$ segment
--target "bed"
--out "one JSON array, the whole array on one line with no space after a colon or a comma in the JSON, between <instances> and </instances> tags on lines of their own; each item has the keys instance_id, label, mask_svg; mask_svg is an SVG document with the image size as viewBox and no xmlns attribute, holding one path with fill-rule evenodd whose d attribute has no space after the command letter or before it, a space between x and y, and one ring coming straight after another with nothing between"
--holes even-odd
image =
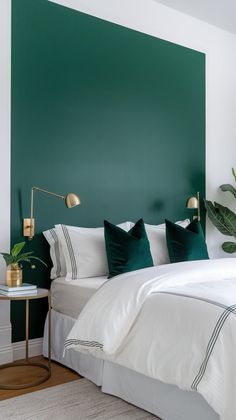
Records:
<instances>
[{"instance_id":1,"label":"bed","mask_svg":"<svg viewBox=\"0 0 236 420\"><path fill-rule=\"evenodd\" d=\"M141 218L136 224L128 221L117 226L105 221L104 228L83 228L59 225L44 234L50 245L51 258L53 262L51 291L52 295L52 358L69 367L101 387L102 391L117 396L166 420L236 420L236 402L233 391L236 387L236 367L234 351L236 347L236 258L209 259L204 236L199 222L186 220L174 223L167 221L161 225L146 225ZM47 326L45 326L44 343L44 355L47 356Z\"/></svg>"},{"instance_id":2,"label":"bed","mask_svg":"<svg viewBox=\"0 0 236 420\"><path fill-rule=\"evenodd\" d=\"M199 418L206 420L219 420L219 415L209 406L205 400L199 393L192 391L184 391L177 387L149 377L132 369L121 365L111 360L104 360L104 358L86 352L82 349L72 348L63 355L64 349L64 343L73 326L75 325L77 317L86 303L106 282L106 277L100 277L76 280L72 282L67 282L63 276L54 280L51 287L52 297L52 359L71 368L97 385L100 386L103 392L117 396L139 407L144 409L165 420L199 420ZM47 325L45 325L44 344L43 354L47 357Z\"/></svg>"}]
</instances>

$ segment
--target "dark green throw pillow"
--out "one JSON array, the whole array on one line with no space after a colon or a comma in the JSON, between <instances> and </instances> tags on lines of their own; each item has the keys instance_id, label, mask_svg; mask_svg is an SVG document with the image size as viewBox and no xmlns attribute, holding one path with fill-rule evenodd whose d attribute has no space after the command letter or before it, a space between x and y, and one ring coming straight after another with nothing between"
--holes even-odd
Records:
<instances>
[{"instance_id":1,"label":"dark green throw pillow","mask_svg":"<svg viewBox=\"0 0 236 420\"><path fill-rule=\"evenodd\" d=\"M104 230L106 250L109 270L109 274L108 278L110 278L120 274L148 267L153 266L153 262L150 250L150 245L147 237L143 220L141 219L127 232L117 226L112 224L105 220L104 223Z\"/></svg>"},{"instance_id":2,"label":"dark green throw pillow","mask_svg":"<svg viewBox=\"0 0 236 420\"><path fill-rule=\"evenodd\" d=\"M170 260L172 263L177 262L209 259L207 248L204 236L201 225L197 220L193 220L186 228L180 226L165 219L166 227L166 236L167 244Z\"/></svg>"}]
</instances>

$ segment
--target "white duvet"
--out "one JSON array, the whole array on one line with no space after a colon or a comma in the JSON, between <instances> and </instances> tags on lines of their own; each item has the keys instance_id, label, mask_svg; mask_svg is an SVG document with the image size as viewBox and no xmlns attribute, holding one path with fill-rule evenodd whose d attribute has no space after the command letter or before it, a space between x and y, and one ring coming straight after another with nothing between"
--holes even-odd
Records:
<instances>
[{"instance_id":1,"label":"white duvet","mask_svg":"<svg viewBox=\"0 0 236 420\"><path fill-rule=\"evenodd\" d=\"M176 385L183 390L194 390L200 393L220 416L221 420L236 420L236 258L178 263L149 268L128 273L115 277L107 282L93 295L80 314L65 343L65 349L73 347L93 354L167 383Z\"/></svg>"}]
</instances>

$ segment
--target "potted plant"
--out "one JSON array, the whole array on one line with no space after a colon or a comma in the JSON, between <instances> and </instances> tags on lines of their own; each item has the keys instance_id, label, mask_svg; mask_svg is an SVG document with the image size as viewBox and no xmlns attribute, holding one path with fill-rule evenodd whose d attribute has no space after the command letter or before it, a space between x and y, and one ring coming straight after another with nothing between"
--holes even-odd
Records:
<instances>
[{"instance_id":1,"label":"potted plant","mask_svg":"<svg viewBox=\"0 0 236 420\"><path fill-rule=\"evenodd\" d=\"M24 262L31 263L33 259L40 261L43 265L47 266L41 259L33 255L33 251L29 252L21 253L26 243L27 242L21 242L16 244L15 244L9 253L0 253L3 257L7 265L7 269L6 284L11 287L16 286L20 286L22 283L22 268L21 263Z\"/></svg>"},{"instance_id":2,"label":"potted plant","mask_svg":"<svg viewBox=\"0 0 236 420\"><path fill-rule=\"evenodd\" d=\"M216 202L212 203L210 200L205 200L205 205L207 212L209 218L214 225L223 235L230 236L236 239L236 216L235 212L224 206ZM231 254L236 252L236 242L231 241L227 241L222 244L222 249L226 252ZM224 192L230 192L236 199L236 189L233 185L229 184L224 184L219 187ZM236 181L236 173L233 167L232 170L232 174L234 178L234 181Z\"/></svg>"}]
</instances>

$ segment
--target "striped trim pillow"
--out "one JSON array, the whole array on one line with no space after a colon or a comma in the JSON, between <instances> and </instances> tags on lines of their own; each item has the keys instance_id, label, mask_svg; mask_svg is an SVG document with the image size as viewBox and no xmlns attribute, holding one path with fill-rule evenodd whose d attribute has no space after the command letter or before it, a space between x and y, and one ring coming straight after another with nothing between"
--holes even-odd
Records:
<instances>
[{"instance_id":1,"label":"striped trim pillow","mask_svg":"<svg viewBox=\"0 0 236 420\"><path fill-rule=\"evenodd\" d=\"M104 232L104 228L86 228L61 225L56 225L55 227L59 237L59 241L61 242L66 264L66 280L72 280L80 278L84 278L104 276L108 275L108 266L105 245ZM131 222L126 222L117 226L127 231L131 228Z\"/></svg>"},{"instance_id":2,"label":"striped trim pillow","mask_svg":"<svg viewBox=\"0 0 236 420\"><path fill-rule=\"evenodd\" d=\"M66 264L59 238L55 228L53 228L43 232L44 235L46 239L50 246L50 255L52 262L52 267L50 277L52 279L54 279L58 277L62 277L66 276Z\"/></svg>"}]
</instances>

